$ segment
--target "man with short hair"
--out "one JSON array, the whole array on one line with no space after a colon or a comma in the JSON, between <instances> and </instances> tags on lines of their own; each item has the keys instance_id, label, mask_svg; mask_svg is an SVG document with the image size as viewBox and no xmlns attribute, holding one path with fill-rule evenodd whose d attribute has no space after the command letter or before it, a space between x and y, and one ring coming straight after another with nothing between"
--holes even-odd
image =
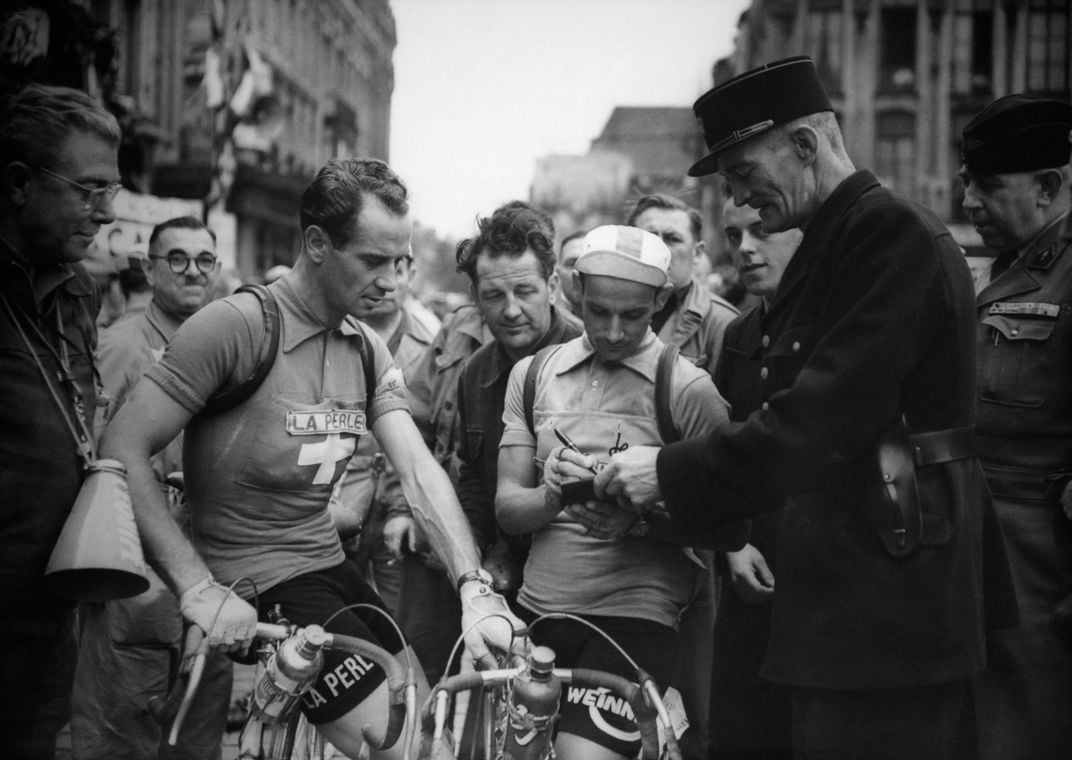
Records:
<instances>
[{"instance_id":1,"label":"man with short hair","mask_svg":"<svg viewBox=\"0 0 1072 760\"><path fill-rule=\"evenodd\" d=\"M71 739L74 760L105 757L144 758L202 758L218 756L230 700L232 663L222 652L210 655L201 687L175 746L168 746L164 729L149 715L148 702L153 697L166 698L182 653L183 623L177 600L157 574L149 570L150 589L134 598L81 605L79 656L72 702ZM98 357L102 389L109 400L104 421L115 416L144 372L161 358L174 333L184 321L211 300L219 272L214 233L195 217L177 217L156 225L149 238L149 264L144 273L153 295L145 310L128 312L102 333ZM165 493L182 473L182 434L151 459L157 486ZM169 492L169 504L178 521L188 530L180 491Z\"/></svg>"},{"instance_id":2,"label":"man with short hair","mask_svg":"<svg viewBox=\"0 0 1072 760\"><path fill-rule=\"evenodd\" d=\"M67 88L30 85L0 104L0 387L4 401L0 406L0 619L0 728L5 757L52 760L58 731L67 723L76 652L73 603L51 594L43 577L49 558L82 484L86 463L94 458L91 426L97 399L93 359L97 338L95 320L100 309L99 291L81 262L100 227L114 221L113 199L120 186L116 151L122 135L115 119L87 94Z\"/></svg>"},{"instance_id":3,"label":"man with short hair","mask_svg":"<svg viewBox=\"0 0 1072 760\"><path fill-rule=\"evenodd\" d=\"M637 200L627 218L627 224L638 227L660 237L672 253L669 275L673 290L665 306L653 316L652 327L663 342L678 346L681 354L712 374L721 353L723 336L726 326L740 313L732 304L711 292L694 274L696 261L706 255L702 232L702 221L699 212L675 197L662 194L650 194Z\"/></svg>"},{"instance_id":4,"label":"man with short hair","mask_svg":"<svg viewBox=\"0 0 1072 760\"><path fill-rule=\"evenodd\" d=\"M660 523L636 520L624 510L595 501L573 503L564 495L559 432L574 441L590 469L581 477L587 477L616 450L662 443L668 429L687 437L725 425L728 411L706 372L674 352L668 373L660 372L667 347L650 329L651 316L663 306L671 291L667 273L672 254L658 237L637 228L608 225L589 231L574 276L586 330L582 336L518 362L511 372L506 397L498 466L497 517L504 532L533 535L518 602L522 616L531 620L551 612L577 615L610 635L663 690L669 685L676 658L678 619L705 568L695 555L681 547L689 541ZM575 689L563 698L555 750L562 760L614 760L637 756L641 740L634 721L596 702L598 691ZM532 627L533 642L553 648L560 666L601 669L635 680L637 673L603 637L573 620L545 620ZM530 371L535 372L533 393L525 393ZM662 418L663 401L669 418Z\"/></svg>"},{"instance_id":5,"label":"man with short hair","mask_svg":"<svg viewBox=\"0 0 1072 760\"><path fill-rule=\"evenodd\" d=\"M583 252L583 242L586 231L578 230L565 237L560 245L556 272L558 276L559 290L555 305L560 310L580 317L579 296L573 291L573 280L572 276L576 261Z\"/></svg>"},{"instance_id":6,"label":"man with short hair","mask_svg":"<svg viewBox=\"0 0 1072 760\"><path fill-rule=\"evenodd\" d=\"M498 476L498 450L503 428L502 415L510 371L518 361L548 345L560 343L580 335L582 329L577 319L553 305L560 283L553 250L554 230L551 218L527 204L514 201L495 210L491 216L477 220L478 234L459 244L457 254L458 270L469 276L474 301L494 339L475 352L461 372L457 394L459 423L462 434L458 444L459 471L458 494L484 556L484 566L495 579L495 588L511 598L516 596L526 552L523 540L503 534L496 523L494 507Z\"/></svg>"},{"instance_id":7,"label":"man with short hair","mask_svg":"<svg viewBox=\"0 0 1072 760\"><path fill-rule=\"evenodd\" d=\"M484 637L502 650L510 648L513 620L502 598L492 592L450 483L422 442L406 407L403 379L379 335L353 318L375 309L394 288L398 262L411 255L411 228L406 187L385 163L370 159L331 159L301 196L303 246L292 271L267 288L271 304L246 293L213 302L189 319L175 335L162 361L149 370L105 432L102 451L125 464L138 526L148 555L179 598L183 616L206 631L210 645L239 650L249 647L258 617L277 607L294 625L322 624L331 615L327 630L365 638L399 654L404 646L384 619L351 604L383 605L344 554L328 509L329 497L361 435L371 431L399 474L406 499L461 592L464 624L476 624L466 641L477 659L489 656ZM363 729L375 743L387 727L388 689L382 669L329 650L319 677L302 699L302 710L323 735L346 755L357 756L364 744ZM149 469L149 457L185 427L185 488L191 512L193 541L187 539L171 517ZM249 387L267 336L266 309L278 312L279 340L273 362L258 386ZM203 410L221 389L249 393L241 403L208 414ZM255 584L259 612L236 594L252 597ZM381 756L400 757L405 749L398 745ZM231 593L224 585L248 579Z\"/></svg>"},{"instance_id":8,"label":"man with short hair","mask_svg":"<svg viewBox=\"0 0 1072 760\"><path fill-rule=\"evenodd\" d=\"M970 679L985 666L984 628L1013 610L995 605L1005 563L998 537L984 531L992 506L972 443L975 397L973 284L961 251L937 216L884 190L870 173L855 170L812 59L796 57L761 66L712 89L694 104L710 152L689 170L694 176L719 172L729 182L735 203L757 209L766 232L804 229L803 237L761 322L761 406L744 421L702 437L660 448L635 446L615 456L596 478L596 494L621 499L639 513L664 499L677 527L701 541L727 523L782 507L777 590L763 675L791 689L794 754L803 757L875 758L954 757L965 734ZM585 459L568 455L577 473Z\"/></svg>"},{"instance_id":9,"label":"man with short hair","mask_svg":"<svg viewBox=\"0 0 1072 760\"><path fill-rule=\"evenodd\" d=\"M1035 95L1014 94L1000 98L983 109L963 130L964 209L986 245L999 253L976 298L978 322L978 450L1006 540L1020 612L1020 626L994 634L988 641L988 668L975 682L982 757L991 760L1067 758L1072 742L1072 645L1054 629L1056 608L1072 594L1072 352L1072 229L1070 212L1072 107L1068 102Z\"/></svg>"},{"instance_id":10,"label":"man with short hair","mask_svg":"<svg viewBox=\"0 0 1072 760\"><path fill-rule=\"evenodd\" d=\"M749 522L748 543L738 551L726 552L720 566L727 583L720 597L714 635L710 720L714 758L762 758L766 760L789 760L791 756L789 699L785 688L759 677L769 635L772 600L775 588L776 552L781 509L754 516ZM722 354L713 379L730 406L730 421L742 422L763 405L763 387L759 377L762 366L762 319L774 297L785 269L799 245L802 233L798 229L767 233L755 208L735 205L727 185L722 220L731 258L746 292L759 298L759 304L735 319L726 329Z\"/></svg>"}]
</instances>

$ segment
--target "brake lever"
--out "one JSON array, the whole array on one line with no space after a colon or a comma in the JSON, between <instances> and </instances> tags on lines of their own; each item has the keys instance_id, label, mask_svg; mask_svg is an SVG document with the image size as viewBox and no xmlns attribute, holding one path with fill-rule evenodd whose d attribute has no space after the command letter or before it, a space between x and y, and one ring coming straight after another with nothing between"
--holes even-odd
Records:
<instances>
[{"instance_id":1,"label":"brake lever","mask_svg":"<svg viewBox=\"0 0 1072 760\"><path fill-rule=\"evenodd\" d=\"M200 627L196 625L191 625L186 633L184 646L183 663L189 662L187 681L185 691L174 720L168 739L169 746L176 746L179 732L195 696L204 671L208 648L208 641Z\"/></svg>"}]
</instances>

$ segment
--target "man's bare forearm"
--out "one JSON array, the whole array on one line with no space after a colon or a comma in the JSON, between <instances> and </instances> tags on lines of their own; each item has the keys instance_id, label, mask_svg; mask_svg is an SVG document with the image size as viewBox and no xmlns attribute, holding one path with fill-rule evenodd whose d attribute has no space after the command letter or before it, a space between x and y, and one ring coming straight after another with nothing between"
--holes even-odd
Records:
<instances>
[{"instance_id":1,"label":"man's bare forearm","mask_svg":"<svg viewBox=\"0 0 1072 760\"><path fill-rule=\"evenodd\" d=\"M461 574L480 568L480 558L469 523L462 510L447 475L429 454L427 463L422 463L412 483L408 483L406 478L402 479L403 490L414 515L427 537L432 548L447 567L452 580L456 583Z\"/></svg>"}]
</instances>

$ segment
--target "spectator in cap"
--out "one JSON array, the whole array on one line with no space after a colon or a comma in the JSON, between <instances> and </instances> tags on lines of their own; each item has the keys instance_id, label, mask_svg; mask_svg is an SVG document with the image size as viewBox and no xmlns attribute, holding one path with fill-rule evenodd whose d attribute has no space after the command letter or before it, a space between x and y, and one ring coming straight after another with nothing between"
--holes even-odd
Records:
<instances>
[{"instance_id":1,"label":"spectator in cap","mask_svg":"<svg viewBox=\"0 0 1072 760\"><path fill-rule=\"evenodd\" d=\"M709 151L689 172L696 177L718 171L728 181L735 203L756 209L768 234L798 228L805 232L762 319L759 350L760 406L744 422L665 447L632 446L614 457L596 478L596 494L622 500L641 514L664 500L677 528L697 541L710 541L730 522L783 507L778 580L763 676L791 688L794 754L802 757L875 758L954 757L969 694L968 681L984 667L984 614L990 615L984 590L984 514L993 508L971 443L974 418L973 296L971 277L958 247L938 217L884 190L869 171L857 171L846 152L835 116L811 59L796 56L749 71L707 92L694 105ZM878 455L881 448L900 466L880 471ZM567 452L570 474L581 472L581 458ZM1001 556L987 566L987 575L1008 567ZM883 474L902 478L884 487ZM886 500L892 488L898 510Z\"/></svg>"},{"instance_id":2,"label":"spectator in cap","mask_svg":"<svg viewBox=\"0 0 1072 760\"><path fill-rule=\"evenodd\" d=\"M519 361L510 374L503 416L504 428L499 451L496 514L503 531L533 536L518 602L523 619L556 612L575 613L610 634L662 688L669 684L676 656L678 618L706 569L662 516L641 519L611 504L565 495L559 465L563 448L555 431L563 432L578 446L585 467L597 467L618 450L662 444L669 433L658 422L661 397L669 408L667 424L680 438L707 433L727 423L727 408L707 374L662 342L650 328L651 316L664 305L672 289L667 274L672 254L659 238L635 227L601 226L588 233L573 276L585 327L584 335ZM561 760L636 758L641 739L634 722L596 701L594 695L563 701L555 748ZM604 669L634 680L637 676L619 654L588 627L571 620L547 620L531 627L533 642L554 648L560 666ZM592 470L582 468L572 480L592 478Z\"/></svg>"},{"instance_id":3,"label":"spectator in cap","mask_svg":"<svg viewBox=\"0 0 1072 760\"><path fill-rule=\"evenodd\" d=\"M1072 593L1072 487L1068 486L1072 468L1072 230L1069 226L1072 104L1040 96L1016 94L995 100L965 127L963 149L964 208L986 244L999 253L977 297L978 436L980 456L1006 540L1020 612L1020 626L996 633L988 642L988 668L975 684L983 758L1066 758L1072 750L1072 650L1067 629L1062 636L1051 627L1056 607Z\"/></svg>"}]
</instances>

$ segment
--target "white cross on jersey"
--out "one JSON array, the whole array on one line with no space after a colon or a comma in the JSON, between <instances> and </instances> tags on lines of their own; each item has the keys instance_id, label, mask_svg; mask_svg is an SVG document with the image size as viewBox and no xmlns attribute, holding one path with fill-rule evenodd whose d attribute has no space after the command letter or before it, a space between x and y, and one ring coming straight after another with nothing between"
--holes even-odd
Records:
<instances>
[{"instance_id":1,"label":"white cross on jersey","mask_svg":"<svg viewBox=\"0 0 1072 760\"><path fill-rule=\"evenodd\" d=\"M323 442L302 444L299 454L298 465L307 465L320 464L313 480L314 485L331 483L334 475L335 467L337 462L348 457L354 452L356 444L356 438L352 436L344 438L337 434L328 434Z\"/></svg>"}]
</instances>

